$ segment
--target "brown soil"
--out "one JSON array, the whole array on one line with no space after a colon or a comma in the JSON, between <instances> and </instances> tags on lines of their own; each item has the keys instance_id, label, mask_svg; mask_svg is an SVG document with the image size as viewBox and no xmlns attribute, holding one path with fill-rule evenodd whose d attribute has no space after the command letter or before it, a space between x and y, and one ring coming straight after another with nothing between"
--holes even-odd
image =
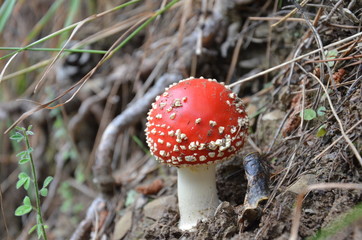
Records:
<instances>
[{"instance_id":1,"label":"brown soil","mask_svg":"<svg viewBox=\"0 0 362 240\"><path fill-rule=\"evenodd\" d=\"M293 235L293 225L298 224L296 239L362 239L362 162L358 159L362 153L362 88L361 35L348 39L361 32L362 1L308 1L307 6L289 5L288 1L256 1L232 0L221 6L211 1L203 12L202 1L181 2L155 20L151 28L142 31L117 53L92 76L72 101L57 112L42 111L31 115L25 122L34 125L35 135L32 140L36 162L41 180L52 174L55 178L49 196L42 201L50 239L280 239L290 239ZM238 82L233 90L244 100L250 119L249 141L245 145L240 156L220 164L217 170L217 189L221 203L213 217L198 224L193 231L182 231L177 228L179 217L176 190L176 170L159 164L147 152L144 133L146 113L155 96L171 83L191 75L209 77L231 84L297 57L342 40L322 53L317 51L289 64L244 82ZM0 165L2 221L0 228L0 239L28 239L27 231L34 223L34 216L20 218L12 216L16 206L20 205L25 192L15 189L18 171L14 145L4 136L1 140L2 149ZM260 218L243 227L242 213L247 184L242 157L251 152L260 152L271 173L269 199L259 205ZM131 6L119 12L113 13L81 30L79 35L84 37L120 22L126 24L135 15L159 9L159 0ZM19 97L9 84L0 107L1 127L3 131L23 113L35 107L27 103L13 101ZM61 79L53 72L47 85L49 93L42 92L41 96L32 94L30 83L24 94L29 100L44 102L69 88L80 77L67 75ZM3 35L0 44L8 46L11 38L16 38L19 46L26 34L20 31ZM90 46L95 49L108 49L118 37L112 35ZM298 10L292 18L272 28L275 18L287 15L293 8ZM300 118L300 111L311 108L320 114L310 120ZM202 43L202 54L196 57L195 48L199 39ZM30 73L27 78L39 79L41 75ZM94 67L99 58L95 57L88 63ZM8 27L15 29L16 21L11 19ZM62 60L57 69L61 72L66 63ZM323 63L322 58L338 59ZM326 94L318 80L328 89ZM309 25L305 22L306 17L313 22ZM55 29L44 29L51 32Z\"/></svg>"}]
</instances>

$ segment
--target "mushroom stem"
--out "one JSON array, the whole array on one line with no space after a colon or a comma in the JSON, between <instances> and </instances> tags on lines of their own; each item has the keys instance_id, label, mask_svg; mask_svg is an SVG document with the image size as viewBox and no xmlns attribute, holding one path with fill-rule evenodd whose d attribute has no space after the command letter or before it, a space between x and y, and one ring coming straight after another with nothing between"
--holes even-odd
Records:
<instances>
[{"instance_id":1,"label":"mushroom stem","mask_svg":"<svg viewBox=\"0 0 362 240\"><path fill-rule=\"evenodd\" d=\"M178 197L180 216L179 228L182 230L189 230L195 226L196 226L198 221L205 219L213 215L219 203L216 187L216 179L215 175L216 169L216 164L209 164L207 165L201 165L186 167L182 167L178 168Z\"/></svg>"}]
</instances>

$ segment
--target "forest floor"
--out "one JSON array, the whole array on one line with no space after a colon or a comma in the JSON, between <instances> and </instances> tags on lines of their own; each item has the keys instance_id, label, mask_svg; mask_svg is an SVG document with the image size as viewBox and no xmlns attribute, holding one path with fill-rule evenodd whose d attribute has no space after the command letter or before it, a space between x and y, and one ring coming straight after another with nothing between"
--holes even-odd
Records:
<instances>
[{"instance_id":1,"label":"forest floor","mask_svg":"<svg viewBox=\"0 0 362 240\"><path fill-rule=\"evenodd\" d=\"M53 52L39 51L21 52L7 65L8 58L1 60L0 65L6 70L0 85L0 128L4 133L14 122L22 126L32 125L35 135L30 137L40 182L50 175L54 177L48 196L41 199L49 239L326 239L362 239L362 33L362 1L354 1L267 1L234 0L225 2L217 1L182 1L175 4L135 35L130 35L157 11L165 6L159 1L140 2L112 12L104 12L124 1L92 1L80 3L72 22L83 20L92 13L105 13L91 19L74 30L74 39L66 48L79 44L92 49L108 50L114 44L121 47L104 62L101 54L75 53L61 56L52 67L47 68L55 56ZM225 83L243 100L250 119L249 136L240 155L217 166L217 189L221 203L214 216L198 224L193 231L178 230L177 178L175 169L157 163L148 151L144 133L147 112L155 98L169 85L189 76L212 78ZM0 137L0 158L1 206L0 239L36 239L35 235L28 235L28 231L35 224L35 214L16 218L14 211L27 193L15 186L20 171L27 171L25 166L17 164L16 152L24 146L11 143L8 133ZM62 28L74 6L62 4L41 30L31 37L29 32L52 5L41 0L17 3L0 38L0 46L13 47L24 46ZM269 198L258 206L258 217L250 219L242 213L247 184L242 158L250 152L258 152L270 171ZM65 38L62 34L39 44L44 48L54 48L71 37L69 32ZM30 66L36 66L25 73L20 71ZM1 57L12 51L1 51ZM28 14L36 8L37 15ZM120 43L131 36L127 44ZM54 109L48 107L63 104ZM23 98L30 101L15 101Z\"/></svg>"}]
</instances>

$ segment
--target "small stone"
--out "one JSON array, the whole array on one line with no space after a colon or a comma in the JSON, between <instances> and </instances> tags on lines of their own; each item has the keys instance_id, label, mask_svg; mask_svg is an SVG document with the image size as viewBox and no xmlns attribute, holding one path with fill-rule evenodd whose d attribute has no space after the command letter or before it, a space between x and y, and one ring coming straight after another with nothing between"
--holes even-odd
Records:
<instances>
[{"instance_id":1,"label":"small stone","mask_svg":"<svg viewBox=\"0 0 362 240\"><path fill-rule=\"evenodd\" d=\"M152 219L157 220L161 218L165 210L170 207L176 208L176 204L177 200L175 196L171 195L167 196L166 196L158 198L150 202L144 206L143 210L144 216Z\"/></svg>"}]
</instances>

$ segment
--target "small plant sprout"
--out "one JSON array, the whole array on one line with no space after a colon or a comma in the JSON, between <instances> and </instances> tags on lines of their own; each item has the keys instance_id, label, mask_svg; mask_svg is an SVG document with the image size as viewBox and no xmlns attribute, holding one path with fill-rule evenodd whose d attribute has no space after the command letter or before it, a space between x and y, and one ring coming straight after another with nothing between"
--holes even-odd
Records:
<instances>
[{"instance_id":1,"label":"small plant sprout","mask_svg":"<svg viewBox=\"0 0 362 240\"><path fill-rule=\"evenodd\" d=\"M324 124L323 125L319 127L317 132L316 135L318 137L324 137L327 132L327 126L328 125Z\"/></svg>"},{"instance_id":2,"label":"small plant sprout","mask_svg":"<svg viewBox=\"0 0 362 240\"><path fill-rule=\"evenodd\" d=\"M146 131L147 143L152 153L159 162L177 167L178 177L178 199L180 215L179 229L184 230L189 230L196 226L197 222L213 215L219 203L216 187L215 170L217 163L231 158L237 154L243 145L247 134L248 124L248 118L241 100L229 88L213 79L189 78L172 85L161 95L157 97L148 114L148 119Z\"/></svg>"},{"instance_id":3,"label":"small plant sprout","mask_svg":"<svg viewBox=\"0 0 362 240\"><path fill-rule=\"evenodd\" d=\"M39 189L38 180L35 166L32 155L33 149L30 145L29 136L35 135L31 130L32 126L30 125L27 129L20 127L16 127L16 132L9 138L18 143L24 142L26 150L20 152L16 155L19 159L19 164L21 165L30 164L30 170L32 174L30 176L25 172L20 172L18 176L18 180L16 184L16 188L18 189L22 187L27 191L29 190L31 184L33 184L34 189L35 193L35 206L33 206L31 200L30 196L25 196L23 200L23 204L15 210L15 216L21 216L25 215L29 213L34 209L36 212L36 225L30 229L29 234L36 230L37 231L38 239L47 239L46 231L45 230L47 227L44 222L41 210L40 196L46 197L48 193L48 187L54 177L48 176L44 181L41 189Z\"/></svg>"},{"instance_id":4,"label":"small plant sprout","mask_svg":"<svg viewBox=\"0 0 362 240\"><path fill-rule=\"evenodd\" d=\"M303 113L303 119L307 121L310 121L316 118L317 116L316 112L314 111L316 110L310 109L305 109ZM302 111L301 114L302 115Z\"/></svg>"}]
</instances>

